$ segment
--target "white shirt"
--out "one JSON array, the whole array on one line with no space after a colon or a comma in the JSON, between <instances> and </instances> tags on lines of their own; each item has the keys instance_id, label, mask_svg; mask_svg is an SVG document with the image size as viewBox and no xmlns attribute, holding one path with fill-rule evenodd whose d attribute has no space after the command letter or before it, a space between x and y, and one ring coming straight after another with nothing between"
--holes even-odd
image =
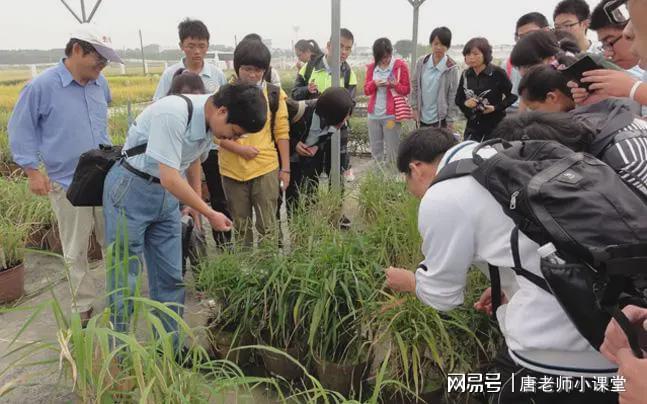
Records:
<instances>
[{"instance_id":1,"label":"white shirt","mask_svg":"<svg viewBox=\"0 0 647 404\"><path fill-rule=\"evenodd\" d=\"M511 355L518 364L539 372L572 376L610 376L615 374L615 365L609 362L582 337L554 297L523 277L516 277L510 269L513 265L510 243L510 235L515 225L492 195L470 175L437 183L427 191L421 202L419 210L419 230L423 240L422 249L425 259L416 273L416 294L426 304L440 310L447 311L463 303L468 271L473 263L490 264L501 268L502 286L510 302L497 310L498 321ZM519 244L522 268L543 277L539 265L538 245L520 233ZM451 160L470 158L476 143L472 143L460 149ZM509 294L511 288L510 275L517 280L519 289L513 295ZM446 160L462 143L449 150L441 162L439 169L448 163ZM480 155L487 157L492 154L493 150L484 150ZM555 370L555 366L571 370ZM536 363L530 364L519 356Z\"/></svg>"},{"instance_id":2,"label":"white shirt","mask_svg":"<svg viewBox=\"0 0 647 404\"><path fill-rule=\"evenodd\" d=\"M202 80L208 94L214 94L220 86L227 84L224 74L219 68L205 60L203 66L202 70L199 75ZM172 81L176 72L182 68L186 68L184 57L181 61L168 67L163 73L158 84L157 88L153 97L153 102L167 95L171 87Z\"/></svg>"}]
</instances>

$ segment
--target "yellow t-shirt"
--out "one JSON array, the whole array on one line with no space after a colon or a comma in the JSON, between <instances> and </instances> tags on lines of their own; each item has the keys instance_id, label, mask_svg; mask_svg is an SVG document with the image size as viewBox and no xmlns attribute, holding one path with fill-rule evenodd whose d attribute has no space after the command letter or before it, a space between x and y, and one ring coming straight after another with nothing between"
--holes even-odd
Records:
<instances>
[{"instance_id":1,"label":"yellow t-shirt","mask_svg":"<svg viewBox=\"0 0 647 404\"><path fill-rule=\"evenodd\" d=\"M279 102L274 124L274 139L272 138L271 123L271 114L268 102L266 123L262 130L252 134L248 134L244 137L235 141L239 144L256 147L260 153L254 158L248 161L239 155L227 150L222 147L219 150L219 166L221 175L239 181L248 181L266 174L279 168L279 160L277 151L274 140L289 140L289 128L288 113L286 101L287 97L286 93L281 89L280 91ZM267 87L265 87L263 91L267 101Z\"/></svg>"}]
</instances>

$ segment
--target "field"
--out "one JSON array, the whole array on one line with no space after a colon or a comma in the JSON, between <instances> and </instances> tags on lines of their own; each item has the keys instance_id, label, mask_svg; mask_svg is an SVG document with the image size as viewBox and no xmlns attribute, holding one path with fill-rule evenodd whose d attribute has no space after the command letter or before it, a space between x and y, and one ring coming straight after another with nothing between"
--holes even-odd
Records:
<instances>
[{"instance_id":1,"label":"field","mask_svg":"<svg viewBox=\"0 0 647 404\"><path fill-rule=\"evenodd\" d=\"M394 403L440 402L448 373L475 371L492 357L503 341L486 317L470 308L488 282L478 271L471 272L464 306L445 314L423 305L413 296L396 295L384 288L384 268L391 265L414 269L421 260L416 220L418 201L407 194L404 183L389 170L374 167L342 196L322 186L314 199L304 202L283 230L286 247L279 252L276 239L261 240L257 249L250 250L234 245L231 250L216 252L214 247L193 270L187 287L200 293L208 304L206 321L194 327L174 316L181 326L180 338L190 349L190 361L176 359L168 334L153 313L159 310L173 316L169 309L149 300L138 290L130 297L135 307L130 334L113 331L107 309L94 317L87 328L81 328L78 315L68 317L56 297L34 307L0 308L0 314L23 309L26 321L0 356L0 364L9 364L6 369L0 368L0 399L22 383L38 383L35 379L10 380L3 386L1 377L22 366L52 364L62 385L75 385L74 395L81 402L221 402L233 392L260 402ZM25 260L25 247L51 248L43 241L56 225L49 202L30 193L24 176L0 177L0 248L0 268ZM152 96L159 76L108 76L113 98L108 128L114 144L123 144L128 127L127 103L133 104L132 119ZM0 85L0 162L11 163L6 126L11 110L23 85L23 81ZM21 347L20 338L44 312L56 319L57 341L41 340ZM358 114L351 119L351 153L366 153L368 146L366 119ZM295 72L281 71L285 91L290 93ZM342 212L353 219L352 230L341 230L338 225ZM358 72L358 111L366 101L362 91L364 74ZM448 402L467 402L468 397L443 397ZM54 355L51 361L30 358L43 353ZM19 81L14 72L2 72ZM406 124L403 136L413 127ZM124 263L130 259L121 252Z\"/></svg>"}]
</instances>

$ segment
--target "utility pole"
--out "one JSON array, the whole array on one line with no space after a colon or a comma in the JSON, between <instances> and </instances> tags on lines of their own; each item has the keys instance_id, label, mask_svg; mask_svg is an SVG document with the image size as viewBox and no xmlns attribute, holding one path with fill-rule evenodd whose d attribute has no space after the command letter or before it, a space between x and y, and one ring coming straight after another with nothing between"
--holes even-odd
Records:
<instances>
[{"instance_id":1,"label":"utility pole","mask_svg":"<svg viewBox=\"0 0 647 404\"><path fill-rule=\"evenodd\" d=\"M413 23L412 46L411 61L410 66L415 66L417 55L418 34L419 16L419 7L427 0L407 0L413 8Z\"/></svg>"},{"instance_id":2,"label":"utility pole","mask_svg":"<svg viewBox=\"0 0 647 404\"><path fill-rule=\"evenodd\" d=\"M141 52L142 62L143 74L146 75L146 64L144 50L142 35L141 29L139 29L139 35Z\"/></svg>"},{"instance_id":3,"label":"utility pole","mask_svg":"<svg viewBox=\"0 0 647 404\"><path fill-rule=\"evenodd\" d=\"M76 13L65 0L61 0L62 3L72 15L79 23L89 23L92 19L103 0L97 0L89 15L86 14L85 0L80 0L81 12L81 17Z\"/></svg>"},{"instance_id":4,"label":"utility pole","mask_svg":"<svg viewBox=\"0 0 647 404\"><path fill-rule=\"evenodd\" d=\"M331 48L332 52L330 64L331 64L332 87L340 87L340 35L341 23L340 0L331 0L332 11L331 14ZM340 131L336 130L331 139L331 160L330 179L333 190L337 191L341 189L340 150Z\"/></svg>"}]
</instances>

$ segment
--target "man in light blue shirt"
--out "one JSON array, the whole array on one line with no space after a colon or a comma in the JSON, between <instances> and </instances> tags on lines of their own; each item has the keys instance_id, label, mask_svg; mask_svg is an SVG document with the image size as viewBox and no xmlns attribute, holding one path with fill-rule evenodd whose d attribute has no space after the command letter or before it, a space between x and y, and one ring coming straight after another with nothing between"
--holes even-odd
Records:
<instances>
[{"instance_id":1,"label":"man in light blue shirt","mask_svg":"<svg viewBox=\"0 0 647 404\"><path fill-rule=\"evenodd\" d=\"M103 221L100 208L73 207L65 196L81 154L100 145L110 143L107 132L108 108L111 98L107 80L100 74L110 60L121 64L121 60L112 48L110 38L89 24L82 24L72 36L65 49L65 58L57 65L48 69L25 86L15 106L8 125L10 147L16 163L28 174L30 191L38 195L49 196L57 220L62 243L64 257L70 269L70 278L72 294L72 311L80 313L82 320L87 320L91 313L93 299L96 295L88 264L87 253L89 239L94 229L100 244L103 240ZM39 170L42 163L44 171Z\"/></svg>"},{"instance_id":2,"label":"man in light blue shirt","mask_svg":"<svg viewBox=\"0 0 647 404\"><path fill-rule=\"evenodd\" d=\"M137 118L129 130L125 150L145 145L144 153L125 158L111 168L104 182L103 205L106 242L120 246L113 251L112 267L107 268L109 301L112 312L112 321L118 331L126 331L132 307L124 297L124 288L134 289L144 258L148 275L150 298L163 304L169 304L170 309L181 315L184 302L184 291L181 260L181 224L179 202L183 203L199 228L203 214L215 230L229 231L232 223L227 217L208 206L201 198L201 161L209 150L213 137L235 139L246 133L255 133L265 126L267 115L267 104L261 91L253 85L223 85L215 95L194 95L168 96L147 107ZM166 330L173 334L175 343L179 342L177 334L179 324L166 315L159 315ZM138 258L129 260L125 266L118 255Z\"/></svg>"}]
</instances>

